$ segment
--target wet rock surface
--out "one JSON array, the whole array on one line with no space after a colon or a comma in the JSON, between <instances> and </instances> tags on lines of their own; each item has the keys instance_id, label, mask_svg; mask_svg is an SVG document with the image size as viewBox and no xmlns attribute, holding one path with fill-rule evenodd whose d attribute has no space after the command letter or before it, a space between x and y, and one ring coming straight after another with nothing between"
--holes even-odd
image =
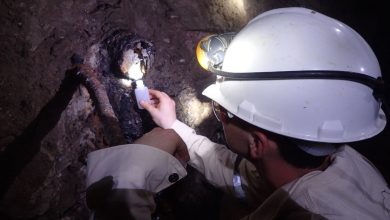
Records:
<instances>
[{"instance_id":1,"label":"wet rock surface","mask_svg":"<svg viewBox=\"0 0 390 220\"><path fill-rule=\"evenodd\" d=\"M385 29L385 14L380 3L370 2L363 11L365 4L344 3L329 1L326 5L320 1L226 1L214 0L208 1L138 0L46 1L23 0L19 1L3 0L0 4L0 141L1 169L0 190L0 219L87 219L89 214L85 201L85 181L86 155L91 151L109 146L113 143L129 143L154 126L147 114L137 109L131 88L125 87L117 79L103 74L105 68L100 65L98 79L105 89L115 113L129 110L125 116L116 115L120 122L127 122L127 126L121 125L121 133L125 138L113 138L112 133L107 132L107 122L99 111L99 105L85 86L77 78L67 78L67 71L72 68L71 58L75 53L84 59L93 53L105 51L94 47L115 30L124 29L150 40L154 45L156 54L153 66L145 77L145 83L148 87L164 91L177 102L178 118L198 131L216 141L222 141L220 125L213 119L209 101L199 93L209 84L214 81L214 77L200 68L193 53L198 40L208 33L235 31L260 12L272 8L286 6L305 6L332 14L354 27L370 42L380 61L384 60L389 44L382 39L389 35ZM194 170L187 181L161 196L166 202L160 203L161 215L166 219L183 219L183 213L205 213L218 207L219 193L205 182ZM361 143L363 151L383 170L387 163L378 155L388 155L389 151L384 148L387 131L377 139ZM179 213L174 210L174 202L190 201L197 205L191 211L189 202ZM200 193L192 198L188 187L191 182L198 183ZM388 64L381 62L384 75L389 69ZM367 150L366 145L383 146ZM194 219L207 219L203 216L192 215ZM219 216L213 213L206 218L211 219ZM196 203L202 200L210 201L203 205ZM96 64L101 65L103 60L97 59Z\"/></svg>"}]
</instances>

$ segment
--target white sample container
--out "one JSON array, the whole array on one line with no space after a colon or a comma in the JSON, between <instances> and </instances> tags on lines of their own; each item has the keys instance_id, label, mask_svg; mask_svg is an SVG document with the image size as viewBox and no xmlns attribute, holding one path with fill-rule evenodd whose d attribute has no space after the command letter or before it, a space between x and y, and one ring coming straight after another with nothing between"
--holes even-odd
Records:
<instances>
[{"instance_id":1,"label":"white sample container","mask_svg":"<svg viewBox=\"0 0 390 220\"><path fill-rule=\"evenodd\" d=\"M143 109L142 105L141 107L140 105L140 101L145 101L149 102L150 100L148 88L145 86L142 80L137 80L136 83L136 87L134 91L135 93L137 104L139 109Z\"/></svg>"}]
</instances>

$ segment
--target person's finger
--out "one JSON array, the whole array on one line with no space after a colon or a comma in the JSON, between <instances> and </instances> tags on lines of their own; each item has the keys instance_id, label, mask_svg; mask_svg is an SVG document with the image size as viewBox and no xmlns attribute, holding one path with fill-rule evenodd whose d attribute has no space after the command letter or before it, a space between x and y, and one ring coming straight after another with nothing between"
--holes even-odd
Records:
<instances>
[{"instance_id":1,"label":"person's finger","mask_svg":"<svg viewBox=\"0 0 390 220\"><path fill-rule=\"evenodd\" d=\"M149 91L149 95L152 97L156 98L157 99L161 99L164 95L164 93L160 91L152 89L147 90Z\"/></svg>"},{"instance_id":2,"label":"person's finger","mask_svg":"<svg viewBox=\"0 0 390 220\"><path fill-rule=\"evenodd\" d=\"M149 90L149 94L152 98L153 100L153 98L159 100L159 101L164 100L169 100L172 98L169 95L164 92L156 90L150 89Z\"/></svg>"},{"instance_id":3,"label":"person's finger","mask_svg":"<svg viewBox=\"0 0 390 220\"><path fill-rule=\"evenodd\" d=\"M140 102L140 106L141 106L146 110L152 115L158 112L158 109L152 104L146 101L142 100Z\"/></svg>"},{"instance_id":4,"label":"person's finger","mask_svg":"<svg viewBox=\"0 0 390 220\"><path fill-rule=\"evenodd\" d=\"M153 94L161 92L159 90L151 89L149 89L149 93Z\"/></svg>"}]
</instances>

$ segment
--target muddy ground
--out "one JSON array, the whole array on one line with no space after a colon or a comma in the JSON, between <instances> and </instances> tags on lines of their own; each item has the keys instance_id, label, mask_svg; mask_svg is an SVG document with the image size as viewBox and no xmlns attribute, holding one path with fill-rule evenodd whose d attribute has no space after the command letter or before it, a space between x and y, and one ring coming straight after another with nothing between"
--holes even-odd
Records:
<instances>
[{"instance_id":1,"label":"muddy ground","mask_svg":"<svg viewBox=\"0 0 390 220\"><path fill-rule=\"evenodd\" d=\"M88 152L109 146L113 140L88 89L79 80L66 78L67 70L72 68L71 57L86 58L92 47L100 42L114 30L123 29L141 36L153 42L156 52L155 62L144 79L148 87L164 91L177 101L178 117L201 133L217 140L221 139L218 124L212 116L209 101L199 93L215 78L201 69L195 60L194 49L198 40L209 33L237 31L258 13L273 8L291 6L304 6L335 17L356 29L369 43L377 55L381 65L385 80L389 81L390 65L388 61L389 41L388 14L382 1L323 1L319 0L269 1L244 0L240 1L210 0L177 0L94 0L82 1L68 0L58 1L38 0L2 0L0 4L0 149L1 156L0 179L0 219L87 219L89 212L85 204L85 181L86 156ZM385 138L390 136L388 128L378 138L357 144L358 149L374 162L389 181L387 158L389 154ZM130 89L123 92L130 100L128 106L131 116L128 122L134 130L133 139L150 129L151 125L146 126L143 122L151 119L135 108ZM207 195L193 199L194 204L207 198L209 202L191 210L183 208L188 215L218 207L219 194L199 177L194 177L203 184L200 190ZM176 214L166 213L167 219L177 219L184 213ZM170 195L188 190L184 185ZM206 217L193 214L193 219L206 219ZM219 216L217 212L207 218Z\"/></svg>"}]
</instances>

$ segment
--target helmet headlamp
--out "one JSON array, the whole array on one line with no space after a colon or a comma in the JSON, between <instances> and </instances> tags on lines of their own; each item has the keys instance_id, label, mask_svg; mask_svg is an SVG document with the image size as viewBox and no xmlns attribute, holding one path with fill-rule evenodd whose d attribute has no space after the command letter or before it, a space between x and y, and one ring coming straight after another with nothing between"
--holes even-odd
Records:
<instances>
[{"instance_id":1,"label":"helmet headlamp","mask_svg":"<svg viewBox=\"0 0 390 220\"><path fill-rule=\"evenodd\" d=\"M200 65L206 70L219 69L221 68L224 58L225 53L227 49L235 34L236 33L223 33L225 34L214 35L210 35L205 37L200 40L197 46L196 51L197 59Z\"/></svg>"}]
</instances>

